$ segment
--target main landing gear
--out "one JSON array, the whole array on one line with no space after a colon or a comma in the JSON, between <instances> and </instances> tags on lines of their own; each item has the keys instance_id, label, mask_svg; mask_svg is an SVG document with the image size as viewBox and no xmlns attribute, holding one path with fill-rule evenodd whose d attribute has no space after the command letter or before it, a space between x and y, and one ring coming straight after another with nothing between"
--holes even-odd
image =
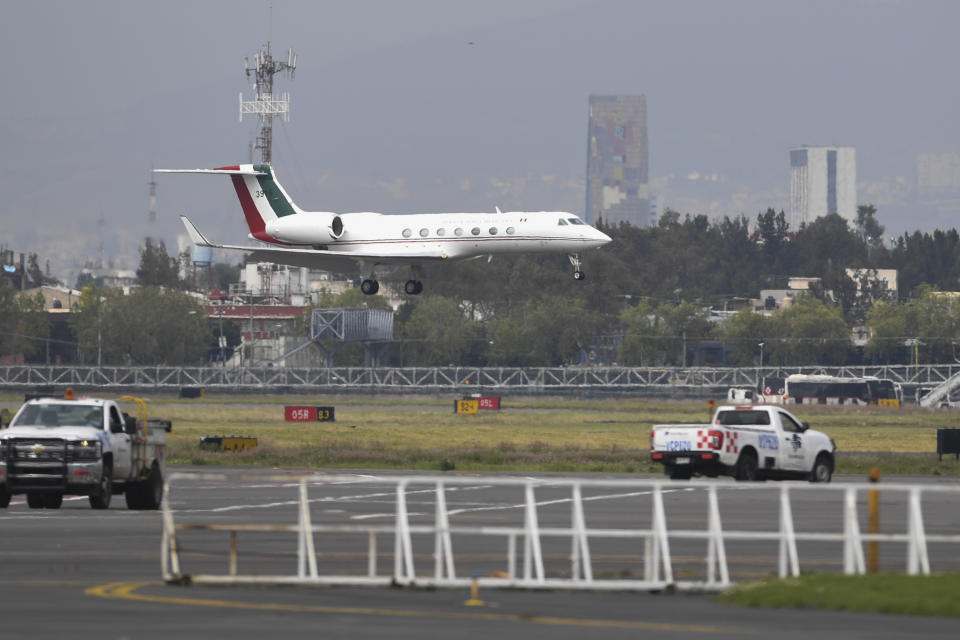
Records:
<instances>
[{"instance_id":1,"label":"main landing gear","mask_svg":"<svg viewBox=\"0 0 960 640\"><path fill-rule=\"evenodd\" d=\"M377 280L370 279L366 279L362 281L360 286L362 293L366 295L371 295L376 294L379 290L379 284Z\"/></svg>"},{"instance_id":2,"label":"main landing gear","mask_svg":"<svg viewBox=\"0 0 960 640\"><path fill-rule=\"evenodd\" d=\"M582 281L585 279L585 275L581 268L581 260L579 254L569 254L568 257L574 269L573 275L575 280Z\"/></svg>"},{"instance_id":3,"label":"main landing gear","mask_svg":"<svg viewBox=\"0 0 960 640\"><path fill-rule=\"evenodd\" d=\"M378 293L379 289L379 284L377 280L371 279L364 279L361 283L360 287L363 294L368 295L373 295ZM404 291L410 295L417 295L423 292L423 286L420 280L407 280L404 286Z\"/></svg>"}]
</instances>

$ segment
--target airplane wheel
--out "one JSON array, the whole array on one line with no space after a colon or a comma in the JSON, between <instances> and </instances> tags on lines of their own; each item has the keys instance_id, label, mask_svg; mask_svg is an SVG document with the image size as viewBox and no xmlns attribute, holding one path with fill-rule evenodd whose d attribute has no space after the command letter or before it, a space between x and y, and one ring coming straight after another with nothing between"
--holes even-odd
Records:
<instances>
[{"instance_id":1,"label":"airplane wheel","mask_svg":"<svg viewBox=\"0 0 960 640\"><path fill-rule=\"evenodd\" d=\"M365 279L361 284L361 290L363 294L368 295L372 295L377 293L379 289L379 284L377 280Z\"/></svg>"},{"instance_id":2,"label":"airplane wheel","mask_svg":"<svg viewBox=\"0 0 960 640\"><path fill-rule=\"evenodd\" d=\"M415 282L415 290L414 294L417 295L423 292L423 287L422 282L418 280L418 281Z\"/></svg>"},{"instance_id":3,"label":"airplane wheel","mask_svg":"<svg viewBox=\"0 0 960 640\"><path fill-rule=\"evenodd\" d=\"M407 280L404 286L404 290L406 294L412 295L416 295L416 281L412 280Z\"/></svg>"},{"instance_id":4,"label":"airplane wheel","mask_svg":"<svg viewBox=\"0 0 960 640\"><path fill-rule=\"evenodd\" d=\"M580 271L575 271L574 274L574 279L579 281L583 281L585 279L585 275L584 272Z\"/></svg>"}]
</instances>

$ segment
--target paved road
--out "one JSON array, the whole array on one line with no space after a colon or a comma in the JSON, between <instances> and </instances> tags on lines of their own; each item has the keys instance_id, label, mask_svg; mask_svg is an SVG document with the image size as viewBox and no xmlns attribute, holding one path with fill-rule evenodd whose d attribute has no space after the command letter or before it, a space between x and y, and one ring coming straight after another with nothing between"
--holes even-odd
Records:
<instances>
[{"instance_id":1,"label":"paved road","mask_svg":"<svg viewBox=\"0 0 960 640\"><path fill-rule=\"evenodd\" d=\"M433 632L456 638L518 637L532 634L559 638L634 637L645 632L668 638L697 636L735 638L773 634L780 638L839 637L897 638L921 634L931 638L956 636L954 620L896 616L783 610L751 610L714 603L709 596L679 594L482 591L485 607L465 607L466 591L375 588L232 588L168 586L160 581L160 515L125 510L121 499L107 512L92 512L85 499L68 499L60 510L31 510L17 498L0 517L0 636L7 638L167 638L174 633L194 637L262 638L266 633L288 637L323 634L329 637L374 638L421 638ZM226 484L192 480L176 483L172 496L178 522L295 522L297 489L287 483L247 481ZM311 515L315 523L387 523L393 516L389 483L311 487ZM522 521L521 499L502 488L490 488L479 475L470 490L450 492L447 506L458 511L455 521L512 524ZM291 573L295 570L295 535L286 534L240 534L240 572L263 570ZM589 526L640 525L649 515L639 495L615 497L611 491L591 490L585 506ZM720 497L725 527L768 528L776 495L732 488ZM228 539L224 532L192 532L181 536L185 572L226 571ZM321 571L366 570L366 542L340 537L331 542L317 540ZM670 526L701 526L706 492L692 484L677 483L676 490L664 497ZM770 574L776 567L776 544L729 548L734 579ZM628 541L610 545L590 542L600 570L612 576L635 572L640 556ZM503 547L477 542L473 553L458 556L458 575L503 570ZM570 513L566 490L538 489L542 526L568 525ZM955 504L925 504L928 524L939 530L960 530ZM841 554L837 544L800 549L803 562L836 570ZM824 520L810 526L839 522L838 508L810 497L795 505L794 519L809 511ZM675 548L678 570L692 574L702 569L703 542ZM569 571L569 542L544 545L548 573ZM432 497L425 493L409 502L414 523L432 517ZM433 541L418 541L414 550L418 565L429 566ZM891 498L883 513L892 528L903 508L903 498ZM379 572L391 569L392 544L382 543L379 555ZM931 549L934 569L943 569L952 554ZM903 567L892 548L882 556L892 566Z\"/></svg>"}]
</instances>

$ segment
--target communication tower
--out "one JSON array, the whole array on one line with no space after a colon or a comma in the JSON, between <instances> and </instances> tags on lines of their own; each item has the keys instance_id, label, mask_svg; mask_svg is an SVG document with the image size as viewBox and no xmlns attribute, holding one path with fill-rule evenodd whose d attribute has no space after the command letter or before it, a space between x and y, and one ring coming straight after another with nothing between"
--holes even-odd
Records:
<instances>
[{"instance_id":1,"label":"communication tower","mask_svg":"<svg viewBox=\"0 0 960 640\"><path fill-rule=\"evenodd\" d=\"M272 57L270 40L254 57L252 67L248 58L244 56L244 66L247 77L253 79L253 88L256 95L254 100L244 101L242 91L239 96L239 118L242 123L244 113L255 115L260 119L260 131L254 148L260 150L262 163L270 164L272 157L272 126L274 117L282 117L285 123L289 121L290 102L289 93L274 95L274 75L288 71L292 79L296 66L297 57L292 49L288 49L287 60L276 60Z\"/></svg>"}]
</instances>

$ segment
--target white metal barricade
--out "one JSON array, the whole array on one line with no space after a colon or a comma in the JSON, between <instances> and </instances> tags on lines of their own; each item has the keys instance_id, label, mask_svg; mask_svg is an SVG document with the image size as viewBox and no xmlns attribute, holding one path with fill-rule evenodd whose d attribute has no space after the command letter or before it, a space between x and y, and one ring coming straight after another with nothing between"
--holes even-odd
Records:
<instances>
[{"instance_id":1,"label":"white metal barricade","mask_svg":"<svg viewBox=\"0 0 960 640\"><path fill-rule=\"evenodd\" d=\"M917 485L891 484L726 483L711 481L678 482L622 479L395 476L257 476L174 473L164 487L161 569L165 581L218 584L391 585L412 586L465 587L475 580L480 586L496 587L613 590L697 589L718 590L731 585L726 544L736 541L769 541L778 544L776 571L781 578L801 574L798 542L835 542L842 546L842 566L845 574L865 574L864 543L892 542L905 544L907 574L930 574L929 542L960 544L960 533L928 533L923 524L922 495L951 493L960 500L960 486L941 484ZM297 521L287 524L241 523L182 523L170 505L171 487L182 481L199 480L232 484L254 479L258 482L294 483L297 487ZM326 486L339 485L392 485L394 521L389 524L314 524L311 518L309 494ZM481 484L487 487L513 487L522 494L523 524L503 526L452 523L447 494L449 488ZM295 533L297 568L295 575L238 574L238 533ZM630 490L620 495L649 497L649 526L625 528L592 528L584 513L584 490L612 489ZM775 530L732 530L723 528L718 492L733 490L755 492L779 491ZM179 532L220 531L230 532L229 560L227 574L191 573L184 570L178 536ZM469 576L457 574L455 539L470 536L506 538L505 571L489 576ZM794 521L792 496L809 490L842 495L842 531L797 531ZM332 534L366 537L366 572L321 575L318 569L316 538ZM902 533L862 533L859 522L857 498L876 488L888 495L906 495L906 513ZM637 541L643 557L643 578L597 578L592 551L613 539ZM685 490L706 492L706 508L703 529L679 529L670 527L663 495ZM703 579L683 580L676 576L670 541L699 540L706 542ZM543 489L569 491L570 524L562 527L541 526L542 504L537 503L536 492ZM549 538L566 538L570 541L569 573L547 575L542 544ZM414 523L407 503L411 493L433 497L432 523ZM428 572L415 565L414 536L433 536L433 568ZM388 575L379 572L377 538L381 536L393 536L393 571ZM518 537L521 541L522 570L518 575Z\"/></svg>"}]
</instances>

